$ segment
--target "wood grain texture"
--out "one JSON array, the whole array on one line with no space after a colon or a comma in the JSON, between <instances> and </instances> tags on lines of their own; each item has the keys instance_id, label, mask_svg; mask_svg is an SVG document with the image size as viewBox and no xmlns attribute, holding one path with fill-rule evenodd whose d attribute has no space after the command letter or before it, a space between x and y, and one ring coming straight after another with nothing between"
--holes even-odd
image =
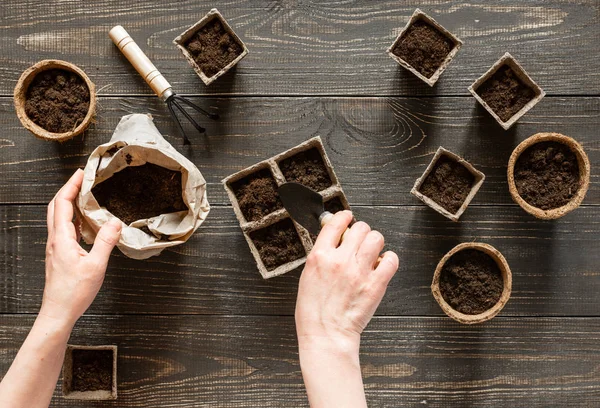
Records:
<instances>
[{"instance_id":1,"label":"wood grain texture","mask_svg":"<svg viewBox=\"0 0 600 408\"><path fill-rule=\"evenodd\" d=\"M188 126L193 145L185 148L163 103L156 98L100 98L97 124L82 137L63 144L50 143L38 140L20 126L10 99L0 97L0 125L4 130L0 140L0 203L47 203L77 167L83 167L91 151L99 144L107 142L121 116L131 113L152 113L158 128L173 145L197 165L208 182L208 197L211 204L230 204L220 181L227 176L296 145L316 135L320 135L351 205L402 205L419 203L409 192L415 181L423 172L440 145L464 157L486 175L486 180L471 205L512 204L506 179L506 166L512 150L521 141L535 133L543 131L559 132L573 137L581 143L589 156L592 166L590 189L584 201L585 205L600 205L600 182L595 164L600 162L600 139L596 136L600 123L600 98L546 98L509 131L505 132L471 97L429 98L192 98L200 104L219 111L223 117L217 122L205 121L207 136L200 135Z\"/></svg>"},{"instance_id":2,"label":"wood grain texture","mask_svg":"<svg viewBox=\"0 0 600 408\"><path fill-rule=\"evenodd\" d=\"M480 327L463 327L447 318L394 318L374 318L363 335L361 357L363 374L369 407L390 408L421 406L442 408L453 407L563 407L592 408L600 405L600 318L566 319L562 318L518 319L498 318ZM293 317L209 316L87 316L78 322L71 340L73 344L118 344L118 401L102 403L85 403L63 400L58 387L52 407L70 407L308 407L298 361ZM0 317L0 371L5 372L33 321L32 317L4 315Z\"/></svg>"},{"instance_id":3,"label":"wood grain texture","mask_svg":"<svg viewBox=\"0 0 600 408\"><path fill-rule=\"evenodd\" d=\"M387 248L398 252L401 262L400 270L392 281L377 314L382 315L443 315L429 289L435 267L444 254L460 242L475 241L489 243L502 252L513 271L513 294L501 316L599 316L597 294L600 290L600 256L597 239L600 233L600 207L583 207L563 218L552 223L537 220L517 207L479 207L468 209L459 223L452 222L424 206L405 207L354 207L356 216L381 231L386 238ZM95 313L120 314L204 314L223 315L232 314L293 315L300 270L266 281L261 278L231 208L215 206L206 222L187 243L146 261L137 261L126 258L118 251L113 252L103 289L89 311ZM0 313L36 313L39 307L43 288L44 253L46 236L45 208L41 206L0 206Z\"/></svg>"},{"instance_id":4,"label":"wood grain texture","mask_svg":"<svg viewBox=\"0 0 600 408\"><path fill-rule=\"evenodd\" d=\"M455 0L449 1L429 0L414 2L355 0L340 1L288 0L255 0L199 1L159 0L124 3L120 0L100 0L92 2L31 0L26 2L3 2L0 15L2 54L0 58L0 94L9 95L21 72L40 59L58 57L80 65L90 76L102 94L151 94L150 90L108 39L108 29L117 24L123 25L178 91L193 94L296 95L300 94L353 95L466 95L468 87L508 50L521 62L533 78L550 94L600 94L600 62L597 45L600 34L600 14L597 0L560 1L556 0L492 0L476 3ZM385 52L416 7L423 9L466 43L433 90L394 62ZM172 43L174 38L198 20L216 4L249 48L250 53L234 72L206 88Z\"/></svg>"}]
</instances>

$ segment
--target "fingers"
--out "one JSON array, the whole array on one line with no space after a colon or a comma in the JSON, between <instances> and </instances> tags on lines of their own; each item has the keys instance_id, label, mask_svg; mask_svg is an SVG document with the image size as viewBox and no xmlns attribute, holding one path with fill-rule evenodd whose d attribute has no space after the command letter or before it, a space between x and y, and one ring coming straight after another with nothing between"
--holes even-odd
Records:
<instances>
[{"instance_id":1,"label":"fingers","mask_svg":"<svg viewBox=\"0 0 600 408\"><path fill-rule=\"evenodd\" d=\"M373 270L380 253L383 249L385 242L383 235L377 231L371 231L366 236L358 249L356 256L358 262L361 267L366 269L369 271Z\"/></svg>"},{"instance_id":2,"label":"fingers","mask_svg":"<svg viewBox=\"0 0 600 408\"><path fill-rule=\"evenodd\" d=\"M89 255L100 265L106 267L112 250L118 242L120 237L122 227L122 223L117 220L111 220L102 226L96 237L92 248Z\"/></svg>"},{"instance_id":3,"label":"fingers","mask_svg":"<svg viewBox=\"0 0 600 408\"><path fill-rule=\"evenodd\" d=\"M76 233L72 223L74 211L73 208L73 202L80 190L83 180L83 170L78 169L65 185L60 190L54 199L54 218L53 216L54 227L58 230L62 230L72 235L72 239L76 239Z\"/></svg>"},{"instance_id":4,"label":"fingers","mask_svg":"<svg viewBox=\"0 0 600 408\"><path fill-rule=\"evenodd\" d=\"M352 213L346 210L345 211L341 211L335 214L331 220L324 226L319 234L314 246L316 248L321 248L326 249L333 248L337 248L343 233L345 232L352 219Z\"/></svg>"},{"instance_id":5,"label":"fingers","mask_svg":"<svg viewBox=\"0 0 600 408\"><path fill-rule=\"evenodd\" d=\"M343 241L340 247L345 249L349 251L350 253L355 254L367 236L371 232L371 228L365 222L359 221L352 226L345 234L343 237Z\"/></svg>"},{"instance_id":6,"label":"fingers","mask_svg":"<svg viewBox=\"0 0 600 408\"><path fill-rule=\"evenodd\" d=\"M397 254L391 251L387 251L383 256L379 264L374 271L370 274L378 283L384 287L386 287L398 269L399 265L399 260Z\"/></svg>"}]
</instances>

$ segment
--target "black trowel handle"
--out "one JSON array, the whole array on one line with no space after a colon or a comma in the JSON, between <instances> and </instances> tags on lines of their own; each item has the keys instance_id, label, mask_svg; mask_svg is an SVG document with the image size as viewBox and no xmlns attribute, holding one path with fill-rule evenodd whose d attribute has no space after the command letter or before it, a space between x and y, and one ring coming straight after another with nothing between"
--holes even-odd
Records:
<instances>
[{"instance_id":1,"label":"black trowel handle","mask_svg":"<svg viewBox=\"0 0 600 408\"><path fill-rule=\"evenodd\" d=\"M331 221L334 215L334 214L331 213L327 211L325 211L319 218L321 226L322 227L324 227L327 223ZM342 235L340 241L340 245L344 240L346 235L349 231L348 227L345 232ZM377 267L381 261L383 257L379 256L375 264L375 267Z\"/></svg>"}]
</instances>

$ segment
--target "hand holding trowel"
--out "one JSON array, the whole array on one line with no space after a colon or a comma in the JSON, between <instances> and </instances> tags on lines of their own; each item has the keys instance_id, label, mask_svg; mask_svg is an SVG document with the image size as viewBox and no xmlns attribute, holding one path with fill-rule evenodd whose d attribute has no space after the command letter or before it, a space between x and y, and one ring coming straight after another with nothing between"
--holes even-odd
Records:
<instances>
[{"instance_id":1,"label":"hand holding trowel","mask_svg":"<svg viewBox=\"0 0 600 408\"><path fill-rule=\"evenodd\" d=\"M293 220L302 226L310 233L314 235L318 235L322 227L330 221L334 215L324 209L323 197L318 193L307 187L301 184L293 182L288 182L279 187L278 192L285 208L288 212ZM347 229L342 236L340 242L343 242L345 236L349 229ZM382 258L378 257L375 265L378 265Z\"/></svg>"}]
</instances>

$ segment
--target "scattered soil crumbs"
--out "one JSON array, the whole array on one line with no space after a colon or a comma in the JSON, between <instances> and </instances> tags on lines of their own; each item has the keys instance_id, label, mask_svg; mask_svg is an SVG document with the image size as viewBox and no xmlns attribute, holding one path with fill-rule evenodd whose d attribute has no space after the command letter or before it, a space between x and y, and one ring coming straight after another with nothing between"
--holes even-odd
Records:
<instances>
[{"instance_id":1,"label":"scattered soil crumbs","mask_svg":"<svg viewBox=\"0 0 600 408\"><path fill-rule=\"evenodd\" d=\"M535 91L519 79L511 67L507 65L501 67L488 79L477 88L476 92L500 118L505 123L535 97Z\"/></svg>"},{"instance_id":2,"label":"scattered soil crumbs","mask_svg":"<svg viewBox=\"0 0 600 408\"><path fill-rule=\"evenodd\" d=\"M327 211L333 214L346 209L343 204L340 198L339 197L335 197L325 202L324 203L324 207L325 211ZM310 234L312 242L316 242L317 236L312 234ZM350 226L355 223L353 221Z\"/></svg>"},{"instance_id":3,"label":"scattered soil crumbs","mask_svg":"<svg viewBox=\"0 0 600 408\"><path fill-rule=\"evenodd\" d=\"M475 176L462 164L443 154L438 160L429 174L419 188L419 192L428 197L454 215L459 210L470 192L475 181Z\"/></svg>"},{"instance_id":4,"label":"scattered soil crumbs","mask_svg":"<svg viewBox=\"0 0 600 408\"><path fill-rule=\"evenodd\" d=\"M25 110L26 114L34 123L50 132L61 133L72 131L82 123L88 112L90 103L90 93L87 84L77 73L60 69L51 69L38 73L30 84L26 93Z\"/></svg>"},{"instance_id":5,"label":"scattered soil crumbs","mask_svg":"<svg viewBox=\"0 0 600 408\"><path fill-rule=\"evenodd\" d=\"M207 77L212 77L234 60L243 52L242 46L227 32L218 18L215 18L204 26L197 32L185 43L185 47L192 56L196 63Z\"/></svg>"},{"instance_id":6,"label":"scattered soil crumbs","mask_svg":"<svg viewBox=\"0 0 600 408\"><path fill-rule=\"evenodd\" d=\"M150 218L163 214L187 210L182 197L182 177L181 172L171 170L149 163L139 166L130 166L116 173L110 178L97 185L92 189L92 193L101 207L104 207L127 225L137 220Z\"/></svg>"},{"instance_id":7,"label":"scattered soil crumbs","mask_svg":"<svg viewBox=\"0 0 600 408\"><path fill-rule=\"evenodd\" d=\"M438 69L455 46L454 42L436 28L423 20L417 20L405 31L392 51L394 54L404 60L425 77L430 78Z\"/></svg>"},{"instance_id":8,"label":"scattered soil crumbs","mask_svg":"<svg viewBox=\"0 0 600 408\"><path fill-rule=\"evenodd\" d=\"M514 177L517 190L520 196L527 202L533 206L545 210L554 209L565 205L571 200L580 188L580 182L579 167L576 155L568 146L557 142L541 142L531 146L522 153L515 164Z\"/></svg>"},{"instance_id":9,"label":"scattered soil crumbs","mask_svg":"<svg viewBox=\"0 0 600 408\"><path fill-rule=\"evenodd\" d=\"M306 151L299 153L280 162L279 166L287 182L297 182L306 186L316 191L321 191L331 186L332 182L326 166L320 153L317 148L313 148Z\"/></svg>"},{"instance_id":10,"label":"scattered soil crumbs","mask_svg":"<svg viewBox=\"0 0 600 408\"><path fill-rule=\"evenodd\" d=\"M452 308L464 314L473 315L482 313L493 307L499 300L503 291L503 281L501 271L493 258L482 251L471 249L465 249L454 254L445 264L441 272L439 284L442 297Z\"/></svg>"},{"instance_id":11,"label":"scattered soil crumbs","mask_svg":"<svg viewBox=\"0 0 600 408\"><path fill-rule=\"evenodd\" d=\"M304 257L306 253L293 224L291 220L287 218L263 229L250 233L250 237L254 243L266 268L270 271L282 265Z\"/></svg>"},{"instance_id":12,"label":"scattered soil crumbs","mask_svg":"<svg viewBox=\"0 0 600 408\"><path fill-rule=\"evenodd\" d=\"M74 349L72 352L72 367L73 367L71 391L87 391L108 390L112 390L113 372L113 350L86 350Z\"/></svg>"},{"instance_id":13,"label":"scattered soil crumbs","mask_svg":"<svg viewBox=\"0 0 600 408\"><path fill-rule=\"evenodd\" d=\"M231 184L230 185L236 197L241 210L244 216L247 221L256 221L277 210L283 208L277 189L277 185L269 169L263 169Z\"/></svg>"}]
</instances>

